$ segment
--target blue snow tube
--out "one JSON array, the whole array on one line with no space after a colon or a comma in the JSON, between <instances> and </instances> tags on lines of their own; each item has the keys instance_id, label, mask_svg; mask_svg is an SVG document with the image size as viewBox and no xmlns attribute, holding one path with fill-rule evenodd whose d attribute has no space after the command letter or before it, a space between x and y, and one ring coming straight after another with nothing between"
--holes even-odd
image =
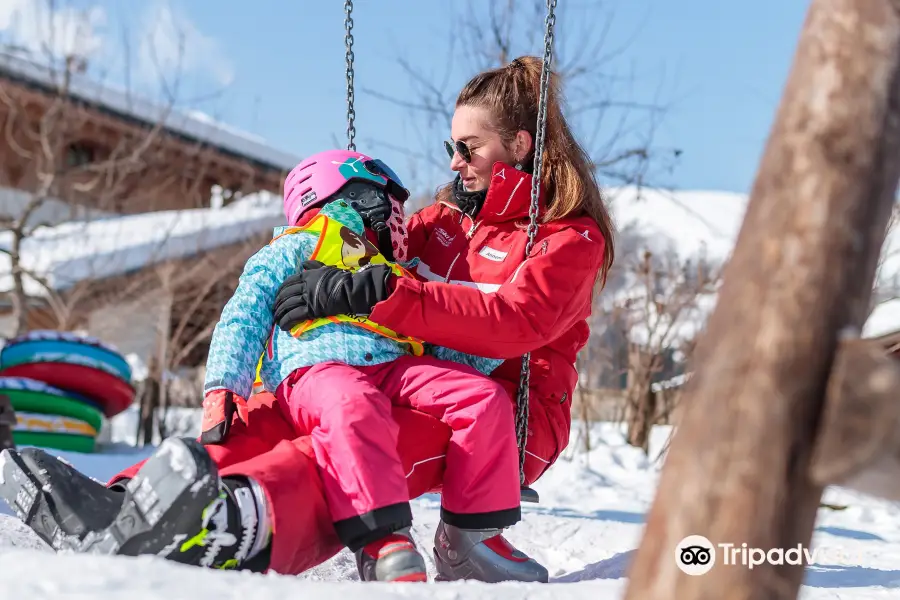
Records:
<instances>
[{"instance_id":1,"label":"blue snow tube","mask_svg":"<svg viewBox=\"0 0 900 600\"><path fill-rule=\"evenodd\" d=\"M9 340L0 353L0 369L26 364L46 362L57 362L89 366L109 373L130 384L132 375L130 366L121 354L114 349L93 338L77 336L63 332L47 331L37 331Z\"/></svg>"}]
</instances>

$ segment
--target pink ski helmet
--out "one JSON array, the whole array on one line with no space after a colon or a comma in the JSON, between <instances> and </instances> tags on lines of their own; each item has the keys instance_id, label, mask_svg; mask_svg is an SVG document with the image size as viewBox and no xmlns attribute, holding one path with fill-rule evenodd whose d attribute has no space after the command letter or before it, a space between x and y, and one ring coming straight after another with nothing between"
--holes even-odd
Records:
<instances>
[{"instance_id":1,"label":"pink ski helmet","mask_svg":"<svg viewBox=\"0 0 900 600\"><path fill-rule=\"evenodd\" d=\"M284 183L284 211L289 225L295 226L307 211L320 207L334 199L347 183L361 181L371 183L384 190L390 200L391 214L386 223L390 230L391 259L402 262L407 260L406 254L408 242L404 219L403 203L408 199L409 193L393 170L382 161L357 152L346 150L329 150L311 156L304 160L289 173Z\"/></svg>"}]
</instances>

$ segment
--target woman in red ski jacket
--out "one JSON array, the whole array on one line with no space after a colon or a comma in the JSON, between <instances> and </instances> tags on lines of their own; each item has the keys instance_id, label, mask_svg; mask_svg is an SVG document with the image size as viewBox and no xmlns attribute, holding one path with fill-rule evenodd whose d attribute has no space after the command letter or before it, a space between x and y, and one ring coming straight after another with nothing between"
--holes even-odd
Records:
<instances>
[{"instance_id":1,"label":"woman in red ski jacket","mask_svg":"<svg viewBox=\"0 0 900 600\"><path fill-rule=\"evenodd\" d=\"M285 330L306 319L346 314L363 299L370 300L372 320L402 333L471 354L508 359L494 374L515 398L524 354L531 351L530 414L525 467L526 484L535 481L557 458L569 441L571 398L577 381L576 354L587 344L593 293L604 281L613 260L613 228L588 156L577 143L561 113L555 81L550 88L543 159L540 222L536 242L525 258L541 62L536 57L522 57L504 67L477 75L459 94L452 123L452 140L446 143L457 179L439 189L435 202L412 216L408 226L410 242L409 255L420 259L416 272L421 281L389 279L384 286L385 270L367 270L352 275L333 267L307 270L286 280L276 301L276 321Z\"/></svg>"},{"instance_id":2,"label":"woman in red ski jacket","mask_svg":"<svg viewBox=\"0 0 900 600\"><path fill-rule=\"evenodd\" d=\"M352 274L329 267L306 270L284 282L275 305L276 325L285 329L302 320L338 314L364 314L359 306L371 307L370 319L403 334L468 353L508 360L491 375L504 384L514 402L523 354L531 352L530 402L525 478L529 485L543 474L569 442L571 397L577 380L575 357L588 341L592 296L601 289L613 260L613 227L587 154L579 147L562 115L556 78L550 78L537 241L525 257L541 67L540 59L524 56L504 67L479 74L469 82L458 96L448 148L456 180L438 190L435 203L414 215L409 222L409 255L421 258L415 270L420 281L394 280L382 269L373 268ZM270 392L248 398L247 406L233 413L229 434L220 444L205 447L224 485L255 490L240 513L250 526L266 529L266 544L239 568L296 575L331 558L343 548L334 530L309 434L287 421ZM57 506L80 507L64 519L38 510L29 524L46 541L81 538L114 520L122 502L120 493L145 463L137 464L113 477L106 488L88 489L93 483L64 464L45 454L30 467L33 477L79 481L79 486L38 486ZM406 471L410 498L441 488L450 429L439 420L408 408L394 407L393 415L399 427L398 452ZM497 547L493 550L517 560L511 549ZM79 498L63 497L79 490Z\"/></svg>"}]
</instances>

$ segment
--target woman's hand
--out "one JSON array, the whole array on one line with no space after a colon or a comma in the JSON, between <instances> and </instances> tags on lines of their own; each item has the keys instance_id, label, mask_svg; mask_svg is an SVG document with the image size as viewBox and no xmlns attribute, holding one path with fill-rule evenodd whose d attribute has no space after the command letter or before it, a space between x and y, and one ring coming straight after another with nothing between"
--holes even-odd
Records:
<instances>
[{"instance_id":1,"label":"woman's hand","mask_svg":"<svg viewBox=\"0 0 900 600\"><path fill-rule=\"evenodd\" d=\"M374 265L355 273L315 261L305 261L301 272L287 278L277 293L273 310L275 323L287 333L295 326L308 320L339 315L369 315L374 305L386 299L391 291L389 284L392 273L388 265Z\"/></svg>"}]
</instances>

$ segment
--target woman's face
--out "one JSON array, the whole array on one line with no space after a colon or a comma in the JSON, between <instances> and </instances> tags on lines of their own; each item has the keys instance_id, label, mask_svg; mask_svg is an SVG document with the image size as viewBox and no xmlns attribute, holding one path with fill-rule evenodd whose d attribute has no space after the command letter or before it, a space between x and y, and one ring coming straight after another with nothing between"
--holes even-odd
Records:
<instances>
[{"instance_id":1,"label":"woman's face","mask_svg":"<svg viewBox=\"0 0 900 600\"><path fill-rule=\"evenodd\" d=\"M515 165L519 158L514 152L519 144L514 142L513 148L507 148L497 133L486 126L491 116L486 109L479 107L461 106L456 109L452 120L451 131L452 143L463 141L471 153L471 161L467 163L458 151L452 156L450 165L452 170L460 173L462 183L467 191L480 191L488 188L494 163L498 161Z\"/></svg>"}]
</instances>

